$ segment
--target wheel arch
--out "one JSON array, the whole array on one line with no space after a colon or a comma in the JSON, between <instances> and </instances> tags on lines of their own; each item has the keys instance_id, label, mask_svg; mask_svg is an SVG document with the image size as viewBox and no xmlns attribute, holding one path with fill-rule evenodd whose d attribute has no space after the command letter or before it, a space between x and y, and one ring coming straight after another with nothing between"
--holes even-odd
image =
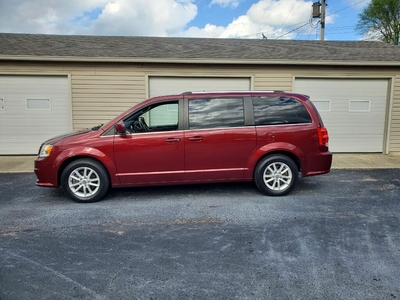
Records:
<instances>
[{"instance_id":1,"label":"wheel arch","mask_svg":"<svg viewBox=\"0 0 400 300\"><path fill-rule=\"evenodd\" d=\"M301 150L297 147L293 145L284 144L278 143L280 144L270 144L260 148L255 151L252 156L248 160L246 169L249 170L245 174L245 178L252 178L254 181L254 173L256 168L260 161L264 159L269 156L276 155L284 155L290 158L296 165L299 172L303 171L302 170L302 165L303 155Z\"/></svg>"},{"instance_id":2,"label":"wheel arch","mask_svg":"<svg viewBox=\"0 0 400 300\"><path fill-rule=\"evenodd\" d=\"M254 177L254 173L256 169L256 167L261 161L267 157L277 155L281 155L289 157L296 165L299 172L301 172L301 162L299 158L293 153L288 151L278 150L276 151L274 151L266 153L260 157L257 161L253 170L253 179Z\"/></svg>"},{"instance_id":3,"label":"wheel arch","mask_svg":"<svg viewBox=\"0 0 400 300\"><path fill-rule=\"evenodd\" d=\"M110 173L107 167L102 161L95 157L82 155L78 155L76 156L70 157L64 160L61 164L58 170L57 178L57 182L60 187L61 183L61 180L62 174L65 169L71 162L81 159L86 159L90 160L95 161L103 166L105 170L109 181L111 185L112 183Z\"/></svg>"},{"instance_id":4,"label":"wheel arch","mask_svg":"<svg viewBox=\"0 0 400 300\"><path fill-rule=\"evenodd\" d=\"M97 162L104 167L108 177L111 186L115 186L119 185L119 181L116 175L116 167L111 153L108 155L97 149L93 148L84 147L82 148L71 148L61 153L54 162L54 165L57 166L57 183L59 187L61 183L61 177L64 170L70 163L76 160L81 159L89 159Z\"/></svg>"}]
</instances>

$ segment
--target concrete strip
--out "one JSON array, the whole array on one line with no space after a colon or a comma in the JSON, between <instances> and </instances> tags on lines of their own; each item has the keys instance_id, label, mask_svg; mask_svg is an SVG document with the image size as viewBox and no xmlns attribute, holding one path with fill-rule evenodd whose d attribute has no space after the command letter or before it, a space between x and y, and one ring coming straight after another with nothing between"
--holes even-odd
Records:
<instances>
[{"instance_id":1,"label":"concrete strip","mask_svg":"<svg viewBox=\"0 0 400 300\"><path fill-rule=\"evenodd\" d=\"M388 155L380 154L379 153L373 154L362 154L358 153L352 154L343 154L335 153L333 156L332 169L396 169L400 168L400 152L396 152Z\"/></svg>"},{"instance_id":2,"label":"concrete strip","mask_svg":"<svg viewBox=\"0 0 400 300\"><path fill-rule=\"evenodd\" d=\"M0 156L0 173L16 173L33 172L34 170L34 161L36 157L37 156Z\"/></svg>"}]
</instances>

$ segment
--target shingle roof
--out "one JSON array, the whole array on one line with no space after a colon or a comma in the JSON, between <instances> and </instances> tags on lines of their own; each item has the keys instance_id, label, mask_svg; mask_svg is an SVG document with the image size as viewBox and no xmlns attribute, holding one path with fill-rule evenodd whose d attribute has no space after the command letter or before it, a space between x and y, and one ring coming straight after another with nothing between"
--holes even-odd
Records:
<instances>
[{"instance_id":1,"label":"shingle roof","mask_svg":"<svg viewBox=\"0 0 400 300\"><path fill-rule=\"evenodd\" d=\"M400 64L400 47L381 42L361 41L314 41L280 40L228 39L154 37L89 36L55 35L15 34L0 33L0 60L5 59L65 60L112 61L172 62L193 63L197 61L213 63L288 63L304 63L308 62L321 63L370 64L385 65L389 63Z\"/></svg>"}]
</instances>

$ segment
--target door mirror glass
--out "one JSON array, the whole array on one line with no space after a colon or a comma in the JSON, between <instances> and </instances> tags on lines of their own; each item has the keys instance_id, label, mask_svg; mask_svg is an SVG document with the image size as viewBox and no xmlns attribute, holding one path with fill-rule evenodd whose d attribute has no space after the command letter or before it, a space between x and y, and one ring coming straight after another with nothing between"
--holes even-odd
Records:
<instances>
[{"instance_id":1,"label":"door mirror glass","mask_svg":"<svg viewBox=\"0 0 400 300\"><path fill-rule=\"evenodd\" d=\"M125 125L123 121L121 121L117 123L115 127L116 133L120 135L124 135L126 134L126 130Z\"/></svg>"}]
</instances>

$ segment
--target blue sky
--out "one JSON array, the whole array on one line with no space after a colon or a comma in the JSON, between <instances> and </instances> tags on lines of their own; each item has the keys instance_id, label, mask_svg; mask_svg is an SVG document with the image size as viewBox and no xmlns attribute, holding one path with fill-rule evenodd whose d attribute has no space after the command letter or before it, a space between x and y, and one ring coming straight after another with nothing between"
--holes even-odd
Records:
<instances>
[{"instance_id":1,"label":"blue sky","mask_svg":"<svg viewBox=\"0 0 400 300\"><path fill-rule=\"evenodd\" d=\"M32 33L55 34L148 36L170 36L228 38L262 38L262 34L269 39L289 39L312 40L319 39L319 28L318 19L310 19L312 1L304 0L12 0L0 0L0 28L1 32L18 33ZM325 40L359 40L364 38L355 31L358 15L371 0L327 0L327 15L325 35Z\"/></svg>"}]
</instances>

